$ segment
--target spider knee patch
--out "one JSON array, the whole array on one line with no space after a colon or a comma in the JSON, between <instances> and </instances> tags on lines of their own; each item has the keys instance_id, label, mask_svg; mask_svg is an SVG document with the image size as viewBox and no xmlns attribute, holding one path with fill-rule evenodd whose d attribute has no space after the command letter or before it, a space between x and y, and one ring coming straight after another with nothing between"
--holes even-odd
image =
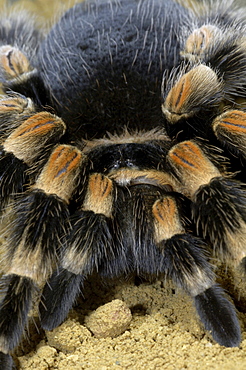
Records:
<instances>
[{"instance_id":1,"label":"spider knee patch","mask_svg":"<svg viewBox=\"0 0 246 370\"><path fill-rule=\"evenodd\" d=\"M209 100L210 108L219 105L221 100L222 86L215 72L211 68L202 64L196 67L195 67L188 72L182 75L170 90L166 97L162 106L162 110L168 121L173 124L182 119L186 119L193 116L201 111L205 108L207 109L208 102Z\"/></svg>"},{"instance_id":2,"label":"spider knee patch","mask_svg":"<svg viewBox=\"0 0 246 370\"><path fill-rule=\"evenodd\" d=\"M212 126L215 134L222 144L224 146L230 149L234 153L240 156L242 156L245 160L246 156L246 114L244 111L236 110L228 110L218 117L212 122Z\"/></svg>"},{"instance_id":3,"label":"spider knee patch","mask_svg":"<svg viewBox=\"0 0 246 370\"><path fill-rule=\"evenodd\" d=\"M60 137L64 134L66 128L64 122L59 118L47 112L40 112L30 117L17 128L9 136L3 143L3 147L6 152L13 153L14 156L28 165L32 165L36 159L40 156L40 152L44 148L59 141Z\"/></svg>"},{"instance_id":4,"label":"spider knee patch","mask_svg":"<svg viewBox=\"0 0 246 370\"><path fill-rule=\"evenodd\" d=\"M21 95L16 94L11 97L7 97L0 100L0 123L1 121L0 129L1 139L8 137L13 131L15 129L23 122L29 117L35 113L35 107L31 99L25 97Z\"/></svg>"},{"instance_id":5,"label":"spider knee patch","mask_svg":"<svg viewBox=\"0 0 246 370\"><path fill-rule=\"evenodd\" d=\"M92 211L97 214L103 214L107 217L112 217L113 195L113 185L112 180L99 173L98 174L94 174L90 176L89 180L88 187L85 199L83 203L83 210L88 211Z\"/></svg>"},{"instance_id":6,"label":"spider knee patch","mask_svg":"<svg viewBox=\"0 0 246 370\"><path fill-rule=\"evenodd\" d=\"M242 241L246 237L245 230L246 232L245 216L246 192L244 188L238 181L224 177L195 142L191 141L187 141L176 145L169 151L168 158L183 187L181 191L189 197L192 201L192 210L193 218L197 225L197 229L201 233L203 237L208 239L221 255L233 261L234 264L238 264L245 255L246 250Z\"/></svg>"},{"instance_id":7,"label":"spider knee patch","mask_svg":"<svg viewBox=\"0 0 246 370\"><path fill-rule=\"evenodd\" d=\"M23 190L23 185L27 179L27 169L31 166L34 171L47 159L47 155L51 149L51 145L58 141L65 131L65 125L61 119L46 112L40 112L31 117L26 120L7 137L0 148L1 149L0 170L0 187L1 191L0 200L0 206L1 210L8 204L9 198ZM17 104L16 100L7 101L5 101L3 107L6 108L6 103L8 109L10 108L16 110L21 109L21 106ZM40 153L42 153L42 157L40 159Z\"/></svg>"},{"instance_id":8,"label":"spider knee patch","mask_svg":"<svg viewBox=\"0 0 246 370\"><path fill-rule=\"evenodd\" d=\"M216 177L221 176L219 171L210 160L198 145L193 141L185 141L176 145L169 151L168 156L168 160L174 170L175 173L178 177L181 183L182 188L182 192L186 195L191 198L201 185L207 184L212 178Z\"/></svg>"},{"instance_id":9,"label":"spider knee patch","mask_svg":"<svg viewBox=\"0 0 246 370\"><path fill-rule=\"evenodd\" d=\"M4 45L0 47L0 69L2 74L6 80L19 79L24 75L32 71L33 69L30 65L30 64L26 56L16 47L14 47L10 45Z\"/></svg>"},{"instance_id":10,"label":"spider knee patch","mask_svg":"<svg viewBox=\"0 0 246 370\"><path fill-rule=\"evenodd\" d=\"M184 229L181 222L179 213L176 202L172 197L167 196L162 199L155 202L152 208L153 217L154 221L154 232L156 244L164 240L168 239L177 234L184 232Z\"/></svg>"},{"instance_id":11,"label":"spider knee patch","mask_svg":"<svg viewBox=\"0 0 246 370\"><path fill-rule=\"evenodd\" d=\"M86 157L76 148L72 146L68 145L59 145L54 149L36 182L34 188L42 191L46 194L52 194L63 200L67 203L69 203L70 198L76 187L79 177L82 165L86 163Z\"/></svg>"},{"instance_id":12,"label":"spider knee patch","mask_svg":"<svg viewBox=\"0 0 246 370\"><path fill-rule=\"evenodd\" d=\"M188 37L185 43L184 50L180 53L183 58L195 62L201 61L206 55L208 53L209 49L214 42L222 36L222 32L217 26L210 24L206 24L199 28L194 30Z\"/></svg>"}]
</instances>

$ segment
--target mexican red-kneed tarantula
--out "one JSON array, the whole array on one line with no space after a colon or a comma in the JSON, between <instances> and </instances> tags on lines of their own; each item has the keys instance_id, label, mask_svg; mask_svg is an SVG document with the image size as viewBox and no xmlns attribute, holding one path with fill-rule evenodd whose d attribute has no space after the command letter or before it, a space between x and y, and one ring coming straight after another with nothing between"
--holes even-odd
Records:
<instances>
[{"instance_id":1,"label":"mexican red-kneed tarantula","mask_svg":"<svg viewBox=\"0 0 246 370\"><path fill-rule=\"evenodd\" d=\"M42 328L49 330L59 325L66 317L87 277L95 272L104 279L134 275L147 279L169 277L192 297L201 322L219 344L230 347L240 345L240 328L234 307L218 284L209 258L214 255L228 263L245 266L246 242L246 196L244 166L246 159L246 114L245 110L246 84L246 61L245 20L227 7L214 4L199 15L170 0L107 0L82 3L69 10L44 39L23 14L16 14L0 21L0 67L4 93L0 105L1 154L0 167L0 190L1 217L7 218L6 239L3 246L1 287L2 297L0 308L0 368L12 369L12 360L9 354L18 344L25 328L34 293L39 285L45 281L39 308Z\"/></svg>"}]
</instances>

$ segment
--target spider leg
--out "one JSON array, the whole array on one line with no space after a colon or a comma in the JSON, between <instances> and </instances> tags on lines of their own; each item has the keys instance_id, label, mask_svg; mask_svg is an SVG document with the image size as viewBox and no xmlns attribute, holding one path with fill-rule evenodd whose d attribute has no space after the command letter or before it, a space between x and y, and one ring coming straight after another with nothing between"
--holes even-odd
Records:
<instances>
[{"instance_id":1,"label":"spider leg","mask_svg":"<svg viewBox=\"0 0 246 370\"><path fill-rule=\"evenodd\" d=\"M22 121L19 126L14 129L5 139L0 146L1 155L0 162L0 205L1 211L8 202L11 195L16 194L23 191L23 187L27 180L27 171L31 166L40 167L49 154L53 145L58 141L65 131L65 125L61 119L45 111L32 115L23 121L23 113L21 113L20 121ZM24 104L28 104L28 99L17 97L18 98L5 99L0 106L0 109L12 113L6 116L9 121L11 116L15 116L17 111L22 109Z\"/></svg>"},{"instance_id":2,"label":"spider leg","mask_svg":"<svg viewBox=\"0 0 246 370\"><path fill-rule=\"evenodd\" d=\"M187 233L181 223L178 206L174 197L168 195L163 198L156 201L153 206L154 232L156 243L163 256L160 267L177 285L181 287L193 298L196 309L201 321L204 325L205 329L212 332L213 338L220 344L229 347L238 346L241 339L240 327L234 307L226 297L222 288L218 287L215 283L212 268L207 259L206 253L205 244L202 240Z\"/></svg>"},{"instance_id":3,"label":"spider leg","mask_svg":"<svg viewBox=\"0 0 246 370\"><path fill-rule=\"evenodd\" d=\"M175 173L179 178L181 185L181 191L189 197L192 201L192 211L194 222L196 223L198 232L205 238L210 241L214 248L215 252L223 258L237 266L246 255L245 245L246 229L246 214L245 210L246 200L246 193L245 186L240 182L229 177L224 176L195 141L186 141L174 146L170 151L168 155L168 159Z\"/></svg>"},{"instance_id":4,"label":"spider leg","mask_svg":"<svg viewBox=\"0 0 246 370\"><path fill-rule=\"evenodd\" d=\"M59 325L65 319L75 300L77 295L80 291L81 284L87 276L100 269L102 261L108 264L116 258L114 245L116 236L113 239L112 225L113 209L114 189L113 182L109 178L98 173L94 173L89 178L87 191L85 197L81 210L79 210L70 218L71 228L71 233L68 234L68 242L62 253L61 262L62 269L54 273L44 288L40 306L41 323L43 328L50 330Z\"/></svg>"},{"instance_id":5,"label":"spider leg","mask_svg":"<svg viewBox=\"0 0 246 370\"><path fill-rule=\"evenodd\" d=\"M29 73L32 71L32 67L30 65L28 58L17 48L10 45L4 45L0 47L0 70L2 75L2 79L9 82L10 81L14 79L20 79L24 75Z\"/></svg>"},{"instance_id":6,"label":"spider leg","mask_svg":"<svg viewBox=\"0 0 246 370\"><path fill-rule=\"evenodd\" d=\"M24 12L20 14L8 16L4 19L0 19L0 38L1 42L0 51L0 78L3 90L8 93L11 91L22 94L32 99L39 107L47 105L50 105L50 95L36 66L37 62L37 52L43 37L40 31L35 27L33 19L28 14Z\"/></svg>"},{"instance_id":7,"label":"spider leg","mask_svg":"<svg viewBox=\"0 0 246 370\"><path fill-rule=\"evenodd\" d=\"M223 83L223 88L224 92L223 97L226 102L240 102L240 97L245 97L245 89L246 85L245 68L246 63L245 42L243 36L245 32L245 22L237 22L235 19L233 24L222 25L217 23L207 23L198 28L189 33L184 30L184 36L186 33L187 37L184 41L184 49L181 54L187 64L203 63L211 67L216 72Z\"/></svg>"},{"instance_id":8,"label":"spider leg","mask_svg":"<svg viewBox=\"0 0 246 370\"><path fill-rule=\"evenodd\" d=\"M223 145L235 169L241 169L235 156L239 158L245 162L245 114L243 110L245 98L246 79L245 74L246 56L243 36L244 32L239 25L238 29L218 27L220 25L206 24L192 31L185 41L184 50L181 54L185 60L184 66L171 77L166 83L163 90L164 100L162 107L163 112L167 120L166 125L167 130L172 137L178 135L183 140L192 138L201 135L217 146Z\"/></svg>"},{"instance_id":9,"label":"spider leg","mask_svg":"<svg viewBox=\"0 0 246 370\"><path fill-rule=\"evenodd\" d=\"M166 119L165 126L168 133L171 138L178 137L179 141L201 136L208 139L213 138L213 131L210 123L213 118L219 114L224 95L223 84L215 71L209 66L203 64L199 64L194 66L190 65L185 65L179 70L174 70L169 78L164 77L163 84L163 98L162 111Z\"/></svg>"},{"instance_id":10,"label":"spider leg","mask_svg":"<svg viewBox=\"0 0 246 370\"><path fill-rule=\"evenodd\" d=\"M22 52L26 54L29 59L33 59L39 45L43 38L42 31L35 26L35 17L32 17L30 13L24 11L20 12L14 12L10 14L9 13L5 14L1 13L0 24L0 42L1 46L10 45L18 45Z\"/></svg>"},{"instance_id":11,"label":"spider leg","mask_svg":"<svg viewBox=\"0 0 246 370\"><path fill-rule=\"evenodd\" d=\"M47 162L30 191L20 196L13 207L14 219L7 229L7 239L4 246L5 254L2 260L2 267L4 274L0 281L4 292L4 296L0 304L0 351L7 354L14 348L19 341L27 321L33 293L36 287L50 276L59 260L59 252L67 234L70 232L68 203L77 184L81 166L84 159L80 151L72 146L60 145L54 149ZM9 314L14 311L14 315Z\"/></svg>"}]
</instances>

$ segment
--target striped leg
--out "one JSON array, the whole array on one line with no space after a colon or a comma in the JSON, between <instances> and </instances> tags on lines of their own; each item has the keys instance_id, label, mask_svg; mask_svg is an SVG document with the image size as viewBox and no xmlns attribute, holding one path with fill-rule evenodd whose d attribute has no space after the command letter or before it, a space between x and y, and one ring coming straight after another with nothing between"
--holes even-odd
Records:
<instances>
[{"instance_id":1,"label":"striped leg","mask_svg":"<svg viewBox=\"0 0 246 370\"><path fill-rule=\"evenodd\" d=\"M41 323L43 328L50 330L57 326L65 319L79 292L84 279L93 272L98 272L103 262L110 265L116 257L115 241L113 237L112 223L113 211L114 189L112 181L108 178L100 174L96 173L90 176L86 195L81 209L74 214L71 219L71 233L68 234L68 243L62 252L61 269L53 275L44 288L40 306Z\"/></svg>"},{"instance_id":2,"label":"striped leg","mask_svg":"<svg viewBox=\"0 0 246 370\"><path fill-rule=\"evenodd\" d=\"M79 150L71 146L59 145L52 153L34 185L30 191L19 197L14 208L15 221L9 225L8 236L5 247L6 253L2 261L4 274L0 281L2 286L3 296L0 306L0 351L6 355L16 346L20 339L27 321L33 293L38 285L48 278L58 263L61 248L69 231L69 213L68 204L72 194L77 185L83 158Z\"/></svg>"},{"instance_id":3,"label":"striped leg","mask_svg":"<svg viewBox=\"0 0 246 370\"><path fill-rule=\"evenodd\" d=\"M154 232L156 243L162 254L162 260L159 269L166 273L176 284L182 288L192 297L199 316L206 330L211 331L213 337L219 344L230 347L239 345L241 338L240 327L234 307L226 297L222 289L215 284L214 276L212 268L207 259L206 252L206 245L202 240L187 233L183 227L177 203L175 198L168 195L162 199L156 201L153 206L154 228Z\"/></svg>"},{"instance_id":4,"label":"striped leg","mask_svg":"<svg viewBox=\"0 0 246 370\"><path fill-rule=\"evenodd\" d=\"M185 193L192 201L192 208L193 218L199 232L203 237L210 241L214 248L215 253L220 255L223 259L237 266L246 255L245 241L246 235L246 191L243 184L222 174L205 153L195 141L186 141L176 145L169 152L168 159L177 177L179 177L181 185L181 192Z\"/></svg>"},{"instance_id":5,"label":"striped leg","mask_svg":"<svg viewBox=\"0 0 246 370\"><path fill-rule=\"evenodd\" d=\"M24 104L28 104L27 99L18 98L9 100L2 101L2 106L0 103L0 112L2 107L2 112L7 110L11 112L10 117L17 117L17 121L21 124L11 132L2 143L0 147L0 211L4 208L12 195L22 192L24 187L28 180L27 171L31 167L35 165L36 169L40 167L51 151L52 145L56 144L65 131L65 125L61 119L47 112L40 112L32 115L22 122L22 114L17 114L16 111L20 110ZM11 119L6 115L7 119Z\"/></svg>"}]
</instances>

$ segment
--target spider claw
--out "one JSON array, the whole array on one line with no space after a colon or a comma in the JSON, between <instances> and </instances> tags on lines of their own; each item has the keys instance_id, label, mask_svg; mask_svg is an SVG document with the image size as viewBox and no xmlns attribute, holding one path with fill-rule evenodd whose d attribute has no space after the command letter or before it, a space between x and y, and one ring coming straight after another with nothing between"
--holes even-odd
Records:
<instances>
[{"instance_id":1,"label":"spider claw","mask_svg":"<svg viewBox=\"0 0 246 370\"><path fill-rule=\"evenodd\" d=\"M14 370L17 368L14 365L14 363L12 357L8 354L6 354L0 351L0 368L4 370Z\"/></svg>"},{"instance_id":2,"label":"spider claw","mask_svg":"<svg viewBox=\"0 0 246 370\"><path fill-rule=\"evenodd\" d=\"M0 303L0 350L4 353L8 353L14 349L19 342L22 335L28 319L28 313L30 309L34 292L36 288L33 281L28 278L13 274L3 276L0 281L1 287L5 293Z\"/></svg>"},{"instance_id":3,"label":"spider claw","mask_svg":"<svg viewBox=\"0 0 246 370\"><path fill-rule=\"evenodd\" d=\"M77 275L65 269L60 269L53 274L44 287L39 308L41 324L42 328L46 330L52 330L63 322L67 316L69 311L72 307L76 298L80 292L80 289L84 279L83 275Z\"/></svg>"},{"instance_id":4,"label":"spider claw","mask_svg":"<svg viewBox=\"0 0 246 370\"><path fill-rule=\"evenodd\" d=\"M195 306L202 322L204 326L207 331L211 331L213 337L215 341L222 345L226 347L236 347L240 345L241 339L241 331L239 322L233 304L226 298L222 288L215 285L194 297Z\"/></svg>"}]
</instances>

